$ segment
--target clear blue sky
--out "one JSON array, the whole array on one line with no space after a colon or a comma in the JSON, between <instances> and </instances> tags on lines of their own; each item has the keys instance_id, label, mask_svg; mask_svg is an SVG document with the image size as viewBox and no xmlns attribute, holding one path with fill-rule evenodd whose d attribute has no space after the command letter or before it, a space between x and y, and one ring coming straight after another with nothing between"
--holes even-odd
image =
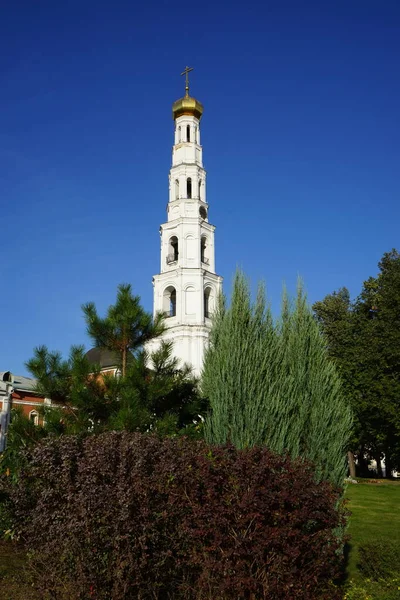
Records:
<instances>
[{"instance_id":1,"label":"clear blue sky","mask_svg":"<svg viewBox=\"0 0 400 600\"><path fill-rule=\"evenodd\" d=\"M364 279L377 272L377 263L384 252L400 245L400 160L399 129L400 85L400 2L396 0L297 1L213 2L151 2L86 0L52 1L15 0L2 2L0 18L0 217L1 228L0 369L22 374L35 346L43 344L66 353L72 343L88 343L80 306L92 299L102 313L113 300L118 283L131 282L148 310L152 309L152 276L159 271L159 225L165 221L173 129L170 105L184 93L180 73L187 64L194 67L191 91L205 105L202 133L211 222L216 225L217 272L224 276L227 292L237 263L243 267L253 282L265 279L274 310L278 310L283 280L293 289L298 273L304 278L311 303L344 285L356 296Z\"/></svg>"}]
</instances>

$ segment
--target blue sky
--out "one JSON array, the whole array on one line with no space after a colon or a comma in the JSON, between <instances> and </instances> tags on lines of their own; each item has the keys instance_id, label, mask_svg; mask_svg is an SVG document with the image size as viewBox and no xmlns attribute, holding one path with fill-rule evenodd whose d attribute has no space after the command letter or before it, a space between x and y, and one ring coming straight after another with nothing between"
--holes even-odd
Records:
<instances>
[{"instance_id":1,"label":"blue sky","mask_svg":"<svg viewBox=\"0 0 400 600\"><path fill-rule=\"evenodd\" d=\"M228 292L236 265L241 265L254 283L264 278L274 310L278 310L283 280L293 290L298 274L303 276L311 303L344 285L356 296L364 279L377 272L377 263L384 252L400 246L399 121L400 4L398 0L292 1L218 2L134 2L5 0L0 15L0 206L1 222L0 369L26 375L24 362L31 357L34 346L45 344L66 354L72 343L88 344L80 305L93 300L102 313L113 301L118 283L130 282L148 310L152 309L152 276L159 271L159 225L165 221L173 129L170 106L185 90L180 73L187 64L193 67L191 91L203 104L202 141L207 172L210 221L216 225L217 272L225 277L225 288Z\"/></svg>"}]
</instances>

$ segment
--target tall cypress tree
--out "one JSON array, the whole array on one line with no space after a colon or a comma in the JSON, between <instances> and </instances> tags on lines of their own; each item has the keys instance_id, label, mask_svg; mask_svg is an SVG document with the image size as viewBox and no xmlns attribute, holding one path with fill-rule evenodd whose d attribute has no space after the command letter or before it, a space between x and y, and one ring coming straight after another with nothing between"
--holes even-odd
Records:
<instances>
[{"instance_id":1,"label":"tall cypress tree","mask_svg":"<svg viewBox=\"0 0 400 600\"><path fill-rule=\"evenodd\" d=\"M312 314L300 284L295 302L291 303L284 292L280 319L274 324L270 309L267 305L263 287L259 286L256 300L252 304L249 286L243 273L237 272L234 281L231 304L227 309L225 298L221 298L214 320L209 349L206 353L202 378L202 391L209 399L211 410L205 424L206 439L211 443L222 444L229 441L239 448L265 444L274 451L312 460L316 466L316 478L342 482L346 467L345 451L352 421L350 409L343 397L340 379L329 357L317 323Z\"/></svg>"}]
</instances>

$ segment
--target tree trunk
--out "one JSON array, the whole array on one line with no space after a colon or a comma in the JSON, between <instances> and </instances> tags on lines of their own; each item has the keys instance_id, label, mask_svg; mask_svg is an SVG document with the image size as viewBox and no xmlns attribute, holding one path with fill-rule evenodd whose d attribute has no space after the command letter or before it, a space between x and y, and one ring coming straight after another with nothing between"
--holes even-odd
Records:
<instances>
[{"instance_id":1,"label":"tree trunk","mask_svg":"<svg viewBox=\"0 0 400 600\"><path fill-rule=\"evenodd\" d=\"M356 470L354 454L352 451L348 451L348 457L349 471L350 477L354 479L356 476Z\"/></svg>"},{"instance_id":2,"label":"tree trunk","mask_svg":"<svg viewBox=\"0 0 400 600\"><path fill-rule=\"evenodd\" d=\"M122 353L122 377L125 377L126 373L127 354L127 350L125 346L124 347Z\"/></svg>"}]
</instances>

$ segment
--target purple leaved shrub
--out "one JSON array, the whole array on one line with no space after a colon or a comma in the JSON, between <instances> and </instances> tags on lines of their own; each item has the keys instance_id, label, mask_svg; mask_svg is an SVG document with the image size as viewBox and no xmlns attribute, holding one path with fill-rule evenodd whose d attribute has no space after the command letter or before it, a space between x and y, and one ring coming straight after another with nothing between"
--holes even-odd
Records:
<instances>
[{"instance_id":1,"label":"purple leaved shrub","mask_svg":"<svg viewBox=\"0 0 400 600\"><path fill-rule=\"evenodd\" d=\"M312 465L274 454L264 448L238 450L233 447L211 447L201 441L195 442L185 439L163 439L150 435L111 432L85 438L63 437L43 442L34 448L18 484L11 492L22 538L28 550L37 586L44 598L113 600L138 599L287 600L291 599L318 600L337 598L332 583L341 568L341 541L334 531L343 526L345 515L340 505L340 491L327 482L316 483Z\"/></svg>"}]
</instances>

